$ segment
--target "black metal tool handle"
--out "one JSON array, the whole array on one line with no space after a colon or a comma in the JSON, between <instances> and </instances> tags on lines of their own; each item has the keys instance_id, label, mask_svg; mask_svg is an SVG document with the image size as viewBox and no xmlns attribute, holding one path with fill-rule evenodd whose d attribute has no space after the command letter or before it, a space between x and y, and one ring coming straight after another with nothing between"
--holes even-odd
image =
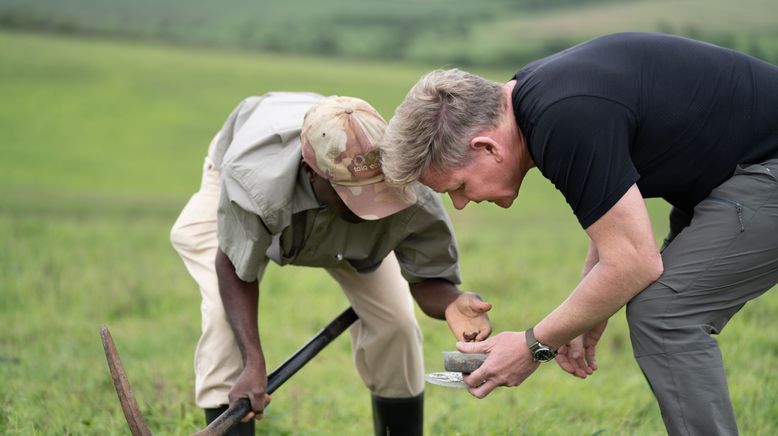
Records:
<instances>
[{"instance_id":1,"label":"black metal tool handle","mask_svg":"<svg viewBox=\"0 0 778 436\"><path fill-rule=\"evenodd\" d=\"M339 315L268 376L267 394L271 394L315 356L324 348L357 320L358 316L350 306ZM195 436L221 436L240 421L251 409L250 401L245 397L235 402L223 413L204 429L195 434Z\"/></svg>"}]
</instances>

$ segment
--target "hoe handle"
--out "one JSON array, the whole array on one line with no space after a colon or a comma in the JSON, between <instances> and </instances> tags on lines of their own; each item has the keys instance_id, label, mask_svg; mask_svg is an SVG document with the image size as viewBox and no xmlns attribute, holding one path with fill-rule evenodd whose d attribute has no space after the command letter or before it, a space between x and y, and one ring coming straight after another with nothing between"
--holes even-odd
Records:
<instances>
[{"instance_id":1,"label":"hoe handle","mask_svg":"<svg viewBox=\"0 0 778 436\"><path fill-rule=\"evenodd\" d=\"M267 394L271 394L337 337L357 320L358 316L350 306L325 327L268 376ZM248 398L241 398L233 404L223 413L204 429L194 435L197 436L215 436L224 434L241 420L252 409Z\"/></svg>"},{"instance_id":2,"label":"hoe handle","mask_svg":"<svg viewBox=\"0 0 778 436\"><path fill-rule=\"evenodd\" d=\"M220 436L225 434L243 418L247 413L251 411L251 405L248 398L241 398L234 403L224 412L212 422L204 429L196 433L195 436Z\"/></svg>"}]
</instances>

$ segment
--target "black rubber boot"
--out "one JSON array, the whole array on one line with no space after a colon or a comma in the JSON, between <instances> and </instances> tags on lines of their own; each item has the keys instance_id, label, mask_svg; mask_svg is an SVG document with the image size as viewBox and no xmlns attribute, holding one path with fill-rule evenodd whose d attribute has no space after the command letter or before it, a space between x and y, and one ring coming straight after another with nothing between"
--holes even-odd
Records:
<instances>
[{"instance_id":1,"label":"black rubber boot","mask_svg":"<svg viewBox=\"0 0 778 436\"><path fill-rule=\"evenodd\" d=\"M224 436L254 436L255 420L253 419L245 423L239 423L227 432ZM208 408L204 409L205 412L206 424L210 424L212 422L225 411L229 408L226 404L217 408Z\"/></svg>"},{"instance_id":2,"label":"black rubber boot","mask_svg":"<svg viewBox=\"0 0 778 436\"><path fill-rule=\"evenodd\" d=\"M372 404L374 423L374 431L376 436L421 436L423 433L423 412L424 396L422 392L419 396L407 398L385 398L372 394Z\"/></svg>"}]
</instances>

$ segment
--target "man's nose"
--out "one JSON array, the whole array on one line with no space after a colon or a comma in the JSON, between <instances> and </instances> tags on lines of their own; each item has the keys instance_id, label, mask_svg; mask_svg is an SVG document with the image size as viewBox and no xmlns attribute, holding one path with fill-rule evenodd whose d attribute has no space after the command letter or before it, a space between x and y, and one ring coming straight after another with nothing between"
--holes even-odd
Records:
<instances>
[{"instance_id":1,"label":"man's nose","mask_svg":"<svg viewBox=\"0 0 778 436\"><path fill-rule=\"evenodd\" d=\"M449 193L449 197L450 197L454 206L457 210L462 210L469 202L469 200L462 195L460 194Z\"/></svg>"}]
</instances>

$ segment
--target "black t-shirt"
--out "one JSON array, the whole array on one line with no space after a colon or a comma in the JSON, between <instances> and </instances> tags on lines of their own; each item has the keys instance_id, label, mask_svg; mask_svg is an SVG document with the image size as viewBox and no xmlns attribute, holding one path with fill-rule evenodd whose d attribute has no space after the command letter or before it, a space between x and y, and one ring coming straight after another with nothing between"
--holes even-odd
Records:
<instances>
[{"instance_id":1,"label":"black t-shirt","mask_svg":"<svg viewBox=\"0 0 778 436\"><path fill-rule=\"evenodd\" d=\"M595 222L615 204L633 183L637 183L644 197L660 197L688 213L717 186L730 177L737 164L759 162L778 153L778 67L735 51L680 37L646 33L622 33L597 38L527 65L514 76L517 81L512 97L517 122L527 140L530 153L539 169L563 193L584 229Z\"/></svg>"}]
</instances>

